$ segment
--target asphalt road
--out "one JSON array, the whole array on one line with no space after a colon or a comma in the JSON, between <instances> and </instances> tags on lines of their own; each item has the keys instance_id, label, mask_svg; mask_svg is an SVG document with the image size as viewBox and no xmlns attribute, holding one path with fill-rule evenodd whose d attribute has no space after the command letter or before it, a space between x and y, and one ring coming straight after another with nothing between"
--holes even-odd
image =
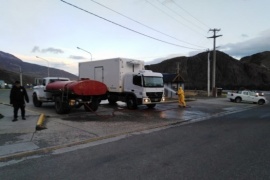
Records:
<instances>
[{"instance_id":1,"label":"asphalt road","mask_svg":"<svg viewBox=\"0 0 270 180\"><path fill-rule=\"evenodd\" d=\"M92 179L118 179L193 179L270 179L270 156L269 152L270 146L270 117L269 104L246 111L195 123L177 126L154 132L148 133L141 133L117 140L81 149L74 149L69 152L65 152L36 157L9 165L0 167L0 179Z\"/></svg>"}]
</instances>

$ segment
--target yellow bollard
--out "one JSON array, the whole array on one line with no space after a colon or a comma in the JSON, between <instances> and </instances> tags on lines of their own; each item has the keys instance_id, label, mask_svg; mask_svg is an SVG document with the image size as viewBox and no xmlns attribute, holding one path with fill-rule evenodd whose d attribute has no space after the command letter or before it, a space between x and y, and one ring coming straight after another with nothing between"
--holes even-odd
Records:
<instances>
[{"instance_id":1,"label":"yellow bollard","mask_svg":"<svg viewBox=\"0 0 270 180\"><path fill-rule=\"evenodd\" d=\"M37 122L36 129L36 130L40 130L45 129L47 128L43 126L44 120L45 119L45 115L42 113L39 118Z\"/></svg>"}]
</instances>

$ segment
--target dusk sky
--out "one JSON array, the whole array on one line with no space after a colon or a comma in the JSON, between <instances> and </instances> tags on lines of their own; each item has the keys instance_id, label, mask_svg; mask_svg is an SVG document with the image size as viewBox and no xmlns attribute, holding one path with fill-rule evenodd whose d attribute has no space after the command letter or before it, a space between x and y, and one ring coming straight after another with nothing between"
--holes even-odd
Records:
<instances>
[{"instance_id":1,"label":"dusk sky","mask_svg":"<svg viewBox=\"0 0 270 180\"><path fill-rule=\"evenodd\" d=\"M213 39L206 38L213 36L213 32L208 29L221 29L216 35L223 35L217 38L216 45L218 49L238 59L256 53L270 50L270 14L269 10L270 0L64 0L0 0L0 19L1 24L0 33L1 37L0 50L13 55L26 62L47 66L49 61L49 66L65 70L74 74L78 74L78 62L120 57L143 60L148 64L155 60L178 56L191 56L209 49L213 50ZM47 60L47 61L35 57L37 56Z\"/></svg>"}]
</instances>

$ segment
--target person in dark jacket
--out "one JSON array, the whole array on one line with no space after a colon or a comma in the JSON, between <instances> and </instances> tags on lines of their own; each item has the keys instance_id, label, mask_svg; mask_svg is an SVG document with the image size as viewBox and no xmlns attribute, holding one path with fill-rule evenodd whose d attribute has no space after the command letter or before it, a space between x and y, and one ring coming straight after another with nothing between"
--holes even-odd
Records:
<instances>
[{"instance_id":1,"label":"person in dark jacket","mask_svg":"<svg viewBox=\"0 0 270 180\"><path fill-rule=\"evenodd\" d=\"M22 86L21 86L19 81L15 81L15 85L12 88L10 92L10 104L13 106L14 110L14 119L11 121L17 121L18 113L19 108L21 111L21 115L23 120L25 120L25 100L28 104L29 100L28 95L25 88Z\"/></svg>"}]
</instances>

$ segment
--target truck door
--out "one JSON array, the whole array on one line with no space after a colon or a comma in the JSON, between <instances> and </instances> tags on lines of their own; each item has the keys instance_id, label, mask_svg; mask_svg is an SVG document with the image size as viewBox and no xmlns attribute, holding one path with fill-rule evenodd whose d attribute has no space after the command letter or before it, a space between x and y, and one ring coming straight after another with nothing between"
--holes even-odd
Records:
<instances>
[{"instance_id":1,"label":"truck door","mask_svg":"<svg viewBox=\"0 0 270 180\"><path fill-rule=\"evenodd\" d=\"M94 72L94 79L97 81L103 82L104 84L104 70L103 66L98 66L100 67L95 67Z\"/></svg>"},{"instance_id":2,"label":"truck door","mask_svg":"<svg viewBox=\"0 0 270 180\"><path fill-rule=\"evenodd\" d=\"M242 98L243 101L250 101L250 96L249 92L245 91L243 91Z\"/></svg>"},{"instance_id":3,"label":"truck door","mask_svg":"<svg viewBox=\"0 0 270 180\"><path fill-rule=\"evenodd\" d=\"M135 95L136 93L137 98L142 98L143 91L142 84L143 83L142 80L142 76L136 75L134 76L133 77L132 82L130 86L131 90Z\"/></svg>"}]
</instances>

